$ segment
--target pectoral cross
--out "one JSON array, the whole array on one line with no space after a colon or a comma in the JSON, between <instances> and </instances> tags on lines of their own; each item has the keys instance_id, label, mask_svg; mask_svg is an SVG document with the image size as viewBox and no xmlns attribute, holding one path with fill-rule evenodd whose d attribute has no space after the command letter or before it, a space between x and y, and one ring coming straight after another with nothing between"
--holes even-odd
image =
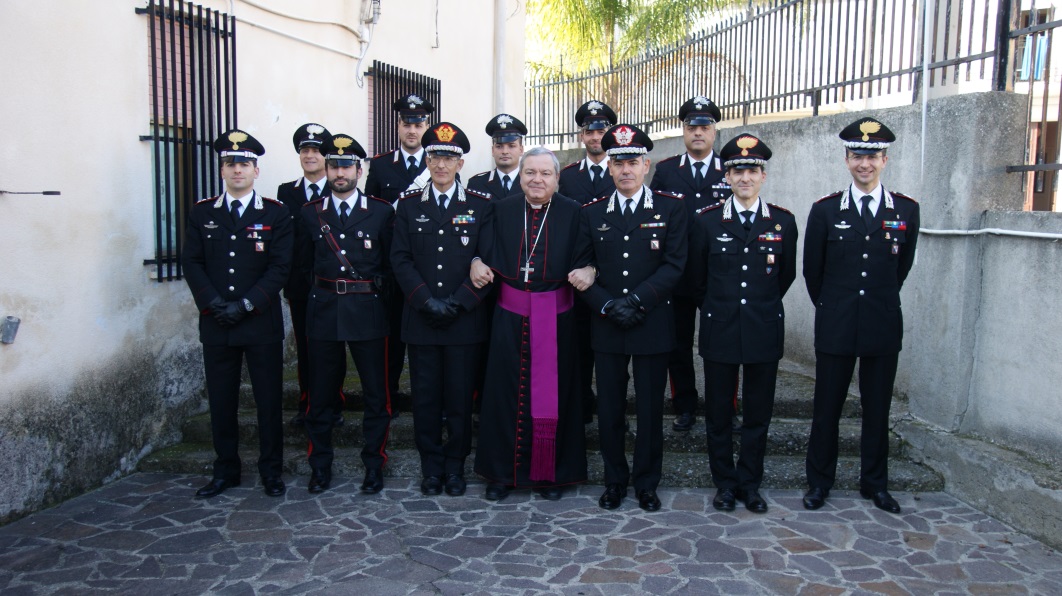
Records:
<instances>
[{"instance_id":1,"label":"pectoral cross","mask_svg":"<svg viewBox=\"0 0 1062 596\"><path fill-rule=\"evenodd\" d=\"M535 271L534 267L530 267L530 263L526 263L524 267L519 268L521 269L519 270L524 272L524 283L527 283L529 280L529 274Z\"/></svg>"}]
</instances>

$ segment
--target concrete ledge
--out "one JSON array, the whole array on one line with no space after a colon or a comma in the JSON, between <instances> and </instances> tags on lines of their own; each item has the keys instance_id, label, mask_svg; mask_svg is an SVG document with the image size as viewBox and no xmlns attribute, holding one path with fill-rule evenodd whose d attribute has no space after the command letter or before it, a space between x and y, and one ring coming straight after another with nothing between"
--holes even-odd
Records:
<instances>
[{"instance_id":1,"label":"concrete ledge","mask_svg":"<svg viewBox=\"0 0 1062 596\"><path fill-rule=\"evenodd\" d=\"M924 462L944 477L946 492L1038 539L1055 548L1062 548L1062 473L1034 461L1029 457L980 440L933 429L917 421L905 420L893 427L908 445L907 455L911 460Z\"/></svg>"}]
</instances>

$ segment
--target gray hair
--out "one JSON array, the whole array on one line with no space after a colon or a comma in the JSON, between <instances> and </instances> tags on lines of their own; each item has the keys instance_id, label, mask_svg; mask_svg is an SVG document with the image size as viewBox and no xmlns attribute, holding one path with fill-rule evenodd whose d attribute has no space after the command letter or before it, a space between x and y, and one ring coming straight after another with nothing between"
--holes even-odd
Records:
<instances>
[{"instance_id":1,"label":"gray hair","mask_svg":"<svg viewBox=\"0 0 1062 596\"><path fill-rule=\"evenodd\" d=\"M524 160L528 157L547 155L551 158L555 171L559 176L560 168L559 160L551 150L541 146L537 146L527 150L522 154L518 166L519 170L523 170Z\"/></svg>"}]
</instances>

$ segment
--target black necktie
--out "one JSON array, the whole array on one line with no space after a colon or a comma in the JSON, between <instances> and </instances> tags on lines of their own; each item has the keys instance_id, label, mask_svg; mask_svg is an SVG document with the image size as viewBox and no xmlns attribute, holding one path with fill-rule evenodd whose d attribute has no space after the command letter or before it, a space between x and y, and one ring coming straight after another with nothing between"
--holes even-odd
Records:
<instances>
[{"instance_id":1,"label":"black necktie","mask_svg":"<svg viewBox=\"0 0 1062 596\"><path fill-rule=\"evenodd\" d=\"M873 197L869 195L862 196L862 216L865 222L869 228L873 221L874 216L870 208L870 204L873 199Z\"/></svg>"},{"instance_id":2,"label":"black necktie","mask_svg":"<svg viewBox=\"0 0 1062 596\"><path fill-rule=\"evenodd\" d=\"M319 191L319 186L315 183L310 183L309 187L312 193L311 200L317 200L321 198Z\"/></svg>"},{"instance_id":3,"label":"black necktie","mask_svg":"<svg viewBox=\"0 0 1062 596\"><path fill-rule=\"evenodd\" d=\"M692 164L695 173L694 178L699 188L699 186L703 183L704 179L703 170L704 162L698 161Z\"/></svg>"},{"instance_id":4,"label":"black necktie","mask_svg":"<svg viewBox=\"0 0 1062 596\"><path fill-rule=\"evenodd\" d=\"M348 212L350 208L346 201L340 201L340 220L341 224L345 226L347 222L348 216Z\"/></svg>"},{"instance_id":5,"label":"black necktie","mask_svg":"<svg viewBox=\"0 0 1062 596\"><path fill-rule=\"evenodd\" d=\"M597 182L602 176L603 169L600 165L596 165L591 166L590 169L592 173L592 181Z\"/></svg>"},{"instance_id":6,"label":"black necktie","mask_svg":"<svg viewBox=\"0 0 1062 596\"><path fill-rule=\"evenodd\" d=\"M448 198L446 194L441 194L438 198L438 202L440 213L444 213L447 206L447 202Z\"/></svg>"},{"instance_id":7,"label":"black necktie","mask_svg":"<svg viewBox=\"0 0 1062 596\"><path fill-rule=\"evenodd\" d=\"M625 218L629 221L633 213L633 199L625 199L624 206L622 212Z\"/></svg>"},{"instance_id":8,"label":"black necktie","mask_svg":"<svg viewBox=\"0 0 1062 596\"><path fill-rule=\"evenodd\" d=\"M417 169L417 159L413 156L409 156L407 159L408 166L407 167L407 171L411 177L415 177Z\"/></svg>"},{"instance_id":9,"label":"black necktie","mask_svg":"<svg viewBox=\"0 0 1062 596\"><path fill-rule=\"evenodd\" d=\"M237 225L240 218L240 210L242 203L238 200L233 200L230 204L230 214L232 218L233 223Z\"/></svg>"},{"instance_id":10,"label":"black necktie","mask_svg":"<svg viewBox=\"0 0 1062 596\"><path fill-rule=\"evenodd\" d=\"M502 183L504 188L507 193L510 191L511 178L507 174L502 176Z\"/></svg>"},{"instance_id":11,"label":"black necktie","mask_svg":"<svg viewBox=\"0 0 1062 596\"><path fill-rule=\"evenodd\" d=\"M749 210L745 210L741 212L744 219L743 224L744 229L748 232L751 228L752 222L753 211Z\"/></svg>"}]
</instances>

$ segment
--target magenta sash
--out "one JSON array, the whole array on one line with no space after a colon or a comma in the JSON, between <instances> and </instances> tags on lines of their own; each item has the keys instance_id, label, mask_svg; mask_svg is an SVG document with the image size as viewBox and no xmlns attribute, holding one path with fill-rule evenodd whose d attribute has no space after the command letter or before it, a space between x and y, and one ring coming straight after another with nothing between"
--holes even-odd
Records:
<instances>
[{"instance_id":1,"label":"magenta sash","mask_svg":"<svg viewBox=\"0 0 1062 596\"><path fill-rule=\"evenodd\" d=\"M532 447L530 479L534 481L555 481L556 435L558 420L558 378L557 315L570 310L574 303L574 294L570 286L547 292L525 292L502 283L498 303L501 308L529 319L531 360L531 383Z\"/></svg>"}]
</instances>

